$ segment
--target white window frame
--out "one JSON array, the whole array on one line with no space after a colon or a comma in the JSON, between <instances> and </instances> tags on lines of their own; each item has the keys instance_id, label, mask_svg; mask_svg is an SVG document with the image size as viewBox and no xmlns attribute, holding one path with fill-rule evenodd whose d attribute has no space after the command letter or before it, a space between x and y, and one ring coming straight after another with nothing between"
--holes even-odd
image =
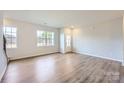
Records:
<instances>
[{"instance_id":1,"label":"white window frame","mask_svg":"<svg viewBox=\"0 0 124 93\"><path fill-rule=\"evenodd\" d=\"M49 31L37 30L37 45L38 47L49 46L54 46L55 44L55 32ZM41 34L44 33L46 33L42 36L44 37L39 37L40 32ZM48 37L48 33L52 35L51 37ZM40 43L41 42L40 44L39 42L40 38L41 39ZM48 42L49 40L49 44ZM38 33L39 33L39 34L38 35ZM43 41L44 41L44 42L43 43Z\"/></svg>"},{"instance_id":2,"label":"white window frame","mask_svg":"<svg viewBox=\"0 0 124 93\"><path fill-rule=\"evenodd\" d=\"M6 25L3 29L3 32L5 36L6 40L6 48L8 49L12 49L17 48L17 27L7 26ZM15 45L13 45L12 41L13 42L12 38L15 38ZM8 39L9 41L8 37L9 39L10 37L11 43L8 43ZM11 30L7 32L8 27L10 29ZM7 36L7 33L11 34L9 35L11 36ZM12 36L15 35L15 37ZM15 32L14 30L15 28Z\"/></svg>"}]
</instances>

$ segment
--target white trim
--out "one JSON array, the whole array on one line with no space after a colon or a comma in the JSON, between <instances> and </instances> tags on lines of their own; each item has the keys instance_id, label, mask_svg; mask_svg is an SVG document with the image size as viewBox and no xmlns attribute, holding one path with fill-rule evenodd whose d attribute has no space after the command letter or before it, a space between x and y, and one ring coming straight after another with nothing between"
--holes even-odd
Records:
<instances>
[{"instance_id":1,"label":"white trim","mask_svg":"<svg viewBox=\"0 0 124 93\"><path fill-rule=\"evenodd\" d=\"M26 56L18 57L14 58L16 57L10 57L9 59L10 61L22 59L27 58L34 57L47 55L56 53L60 53L57 51L53 52L45 53L42 53L34 55Z\"/></svg>"},{"instance_id":2,"label":"white trim","mask_svg":"<svg viewBox=\"0 0 124 93\"><path fill-rule=\"evenodd\" d=\"M76 51L72 51L75 53L77 53L87 55L97 57L110 60L117 61L124 64L123 61L124 60L119 60L107 57L100 56L91 54L78 52Z\"/></svg>"}]
</instances>

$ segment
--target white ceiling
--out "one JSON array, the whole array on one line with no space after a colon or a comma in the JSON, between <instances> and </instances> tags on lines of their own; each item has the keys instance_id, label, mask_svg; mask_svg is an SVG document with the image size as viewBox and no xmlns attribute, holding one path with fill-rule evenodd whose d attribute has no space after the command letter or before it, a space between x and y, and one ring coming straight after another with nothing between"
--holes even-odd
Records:
<instances>
[{"instance_id":1,"label":"white ceiling","mask_svg":"<svg viewBox=\"0 0 124 93\"><path fill-rule=\"evenodd\" d=\"M101 10L97 11L93 10L87 11L89 10L78 10L80 11L76 10L6 10L8 11L4 11L4 15L5 17L14 19L28 22L44 25L55 27L60 28L58 27L71 26L83 26L90 25L98 23L109 20L119 17L121 17L124 13L124 11L113 11L107 10L105 11ZM44 24L45 23L47 24Z\"/></svg>"}]
</instances>

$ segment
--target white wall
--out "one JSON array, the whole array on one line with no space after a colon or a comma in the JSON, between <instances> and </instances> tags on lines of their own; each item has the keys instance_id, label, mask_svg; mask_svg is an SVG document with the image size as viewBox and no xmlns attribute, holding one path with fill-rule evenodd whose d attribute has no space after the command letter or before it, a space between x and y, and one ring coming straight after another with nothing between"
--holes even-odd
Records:
<instances>
[{"instance_id":1,"label":"white wall","mask_svg":"<svg viewBox=\"0 0 124 93\"><path fill-rule=\"evenodd\" d=\"M7 60L5 54L3 50L3 28L2 30L3 22L3 17L1 12L0 15L0 82L5 72L7 65Z\"/></svg>"},{"instance_id":2,"label":"white wall","mask_svg":"<svg viewBox=\"0 0 124 93\"><path fill-rule=\"evenodd\" d=\"M110 59L121 61L123 61L123 39L122 24L123 20L122 18L119 18L111 20L110 21L99 24L97 24L93 26L86 27L82 27L75 29L74 28L73 35L73 51L76 52L89 55L105 58Z\"/></svg>"},{"instance_id":3,"label":"white wall","mask_svg":"<svg viewBox=\"0 0 124 93\"><path fill-rule=\"evenodd\" d=\"M42 26L35 24L33 24L25 22L9 19L4 19L4 24L7 26L12 26L17 27L17 48L13 49L7 49L7 53L11 60L14 59L16 59L26 57L39 55L46 54L50 53L59 52L59 31L55 28L48 27ZM51 31L55 32L55 46L51 47L37 47L37 30Z\"/></svg>"}]
</instances>

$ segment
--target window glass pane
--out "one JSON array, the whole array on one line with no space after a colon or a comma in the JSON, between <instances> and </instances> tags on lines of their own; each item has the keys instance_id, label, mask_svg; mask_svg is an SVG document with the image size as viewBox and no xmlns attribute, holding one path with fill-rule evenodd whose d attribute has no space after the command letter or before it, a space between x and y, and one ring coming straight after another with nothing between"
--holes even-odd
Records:
<instances>
[{"instance_id":1,"label":"window glass pane","mask_svg":"<svg viewBox=\"0 0 124 93\"><path fill-rule=\"evenodd\" d=\"M5 36L7 37L11 37L11 34L13 34L9 31L5 31Z\"/></svg>"},{"instance_id":2,"label":"window glass pane","mask_svg":"<svg viewBox=\"0 0 124 93\"><path fill-rule=\"evenodd\" d=\"M47 32L47 38L51 38L51 32Z\"/></svg>"},{"instance_id":3,"label":"window glass pane","mask_svg":"<svg viewBox=\"0 0 124 93\"><path fill-rule=\"evenodd\" d=\"M16 48L16 44L12 44L12 48Z\"/></svg>"},{"instance_id":4,"label":"window glass pane","mask_svg":"<svg viewBox=\"0 0 124 93\"><path fill-rule=\"evenodd\" d=\"M53 43L54 37L54 32L48 32L47 39L47 46L51 46L54 45L54 41Z\"/></svg>"},{"instance_id":5,"label":"window glass pane","mask_svg":"<svg viewBox=\"0 0 124 93\"><path fill-rule=\"evenodd\" d=\"M6 30L5 31L6 28L7 27L3 27L3 32L5 36L5 32Z\"/></svg>"},{"instance_id":6,"label":"window glass pane","mask_svg":"<svg viewBox=\"0 0 124 93\"><path fill-rule=\"evenodd\" d=\"M40 31L37 31L37 37L41 36L40 35Z\"/></svg>"},{"instance_id":7,"label":"window glass pane","mask_svg":"<svg viewBox=\"0 0 124 93\"><path fill-rule=\"evenodd\" d=\"M50 44L50 38L47 38L47 46L51 45Z\"/></svg>"},{"instance_id":8,"label":"window glass pane","mask_svg":"<svg viewBox=\"0 0 124 93\"><path fill-rule=\"evenodd\" d=\"M11 44L11 38L6 38L7 44Z\"/></svg>"},{"instance_id":9,"label":"window glass pane","mask_svg":"<svg viewBox=\"0 0 124 93\"><path fill-rule=\"evenodd\" d=\"M37 31L37 40L38 38L37 42L38 44L36 45L41 46L45 46L45 32L43 31Z\"/></svg>"},{"instance_id":10,"label":"window glass pane","mask_svg":"<svg viewBox=\"0 0 124 93\"><path fill-rule=\"evenodd\" d=\"M16 37L16 33L12 33L12 37Z\"/></svg>"},{"instance_id":11,"label":"window glass pane","mask_svg":"<svg viewBox=\"0 0 124 93\"><path fill-rule=\"evenodd\" d=\"M11 34L12 28L10 27L5 27L5 31L8 32L10 32Z\"/></svg>"},{"instance_id":12,"label":"window glass pane","mask_svg":"<svg viewBox=\"0 0 124 93\"><path fill-rule=\"evenodd\" d=\"M54 43L53 39L54 41L53 37L54 39L54 33L53 32L41 31L37 31L37 40L38 38L37 42L38 44L36 45L41 46L48 46L55 45L52 43Z\"/></svg>"},{"instance_id":13,"label":"window glass pane","mask_svg":"<svg viewBox=\"0 0 124 93\"><path fill-rule=\"evenodd\" d=\"M46 46L46 39L44 37L43 42L43 46Z\"/></svg>"},{"instance_id":14,"label":"window glass pane","mask_svg":"<svg viewBox=\"0 0 124 93\"><path fill-rule=\"evenodd\" d=\"M54 39L54 33L52 31L52 39Z\"/></svg>"},{"instance_id":15,"label":"window glass pane","mask_svg":"<svg viewBox=\"0 0 124 93\"><path fill-rule=\"evenodd\" d=\"M7 48L16 48L17 44L16 46L16 37L17 39L16 32L16 28L14 27L4 27L4 34L7 42L7 46L6 44Z\"/></svg>"},{"instance_id":16,"label":"window glass pane","mask_svg":"<svg viewBox=\"0 0 124 93\"><path fill-rule=\"evenodd\" d=\"M12 37L12 45L13 43L16 44L16 38L14 37Z\"/></svg>"},{"instance_id":17,"label":"window glass pane","mask_svg":"<svg viewBox=\"0 0 124 93\"><path fill-rule=\"evenodd\" d=\"M40 36L40 31L37 31L37 46L40 46L40 38L39 40Z\"/></svg>"},{"instance_id":18,"label":"window glass pane","mask_svg":"<svg viewBox=\"0 0 124 93\"><path fill-rule=\"evenodd\" d=\"M16 28L13 27L12 29L12 33L16 33Z\"/></svg>"},{"instance_id":19,"label":"window glass pane","mask_svg":"<svg viewBox=\"0 0 124 93\"><path fill-rule=\"evenodd\" d=\"M52 45L54 45L54 40L52 38Z\"/></svg>"},{"instance_id":20,"label":"window glass pane","mask_svg":"<svg viewBox=\"0 0 124 93\"><path fill-rule=\"evenodd\" d=\"M72 36L68 35L66 37L66 45L67 47L71 46L71 37Z\"/></svg>"}]
</instances>

